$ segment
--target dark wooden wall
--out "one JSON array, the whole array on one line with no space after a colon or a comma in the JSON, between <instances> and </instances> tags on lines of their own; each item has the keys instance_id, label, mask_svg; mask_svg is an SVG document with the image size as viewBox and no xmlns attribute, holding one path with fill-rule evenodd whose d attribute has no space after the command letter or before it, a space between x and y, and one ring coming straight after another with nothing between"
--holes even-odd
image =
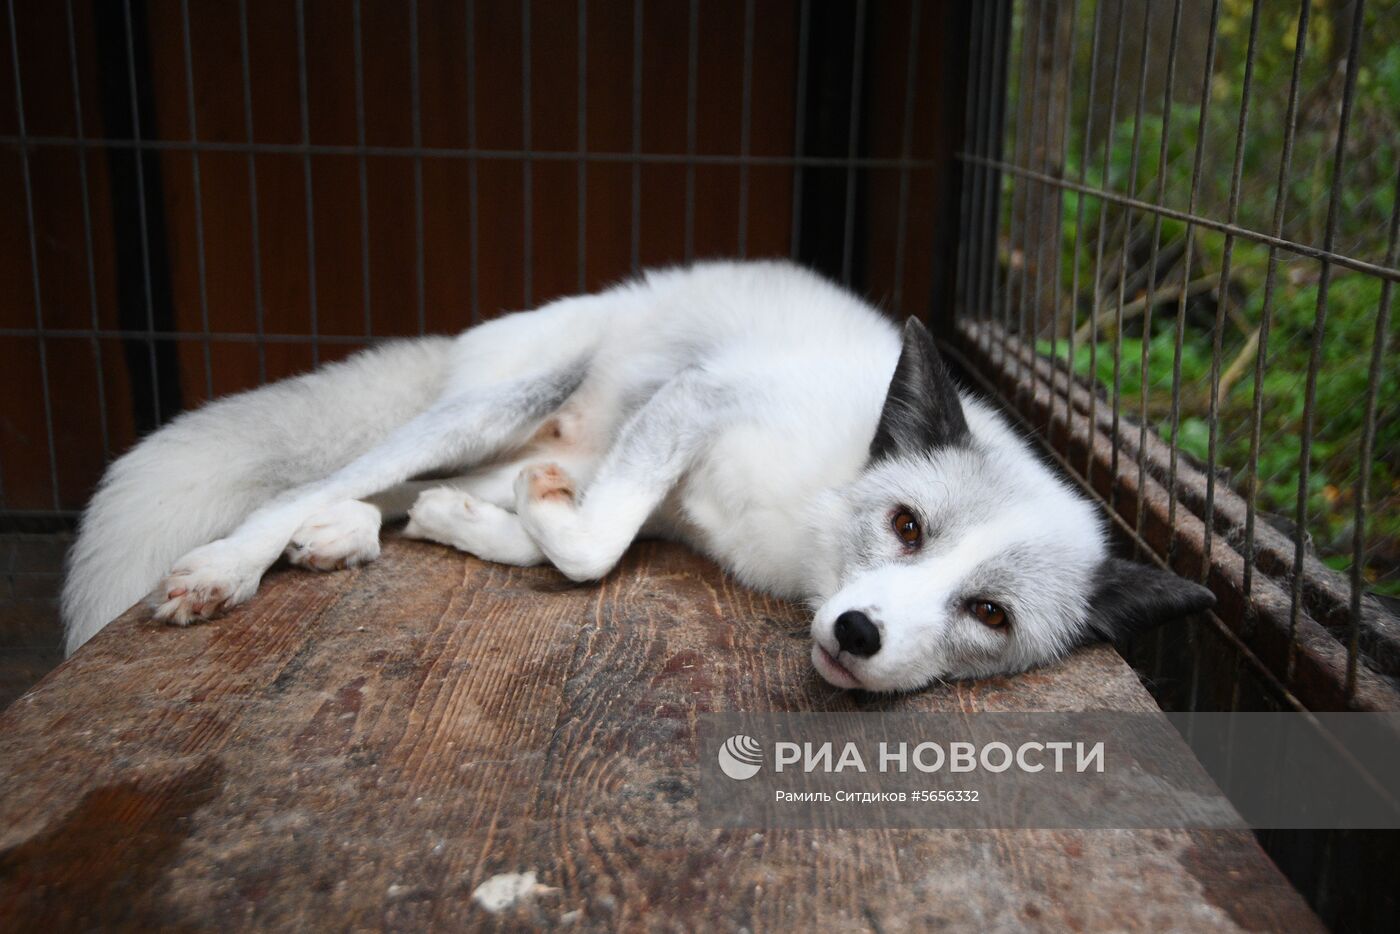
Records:
<instances>
[{"instance_id":1,"label":"dark wooden wall","mask_svg":"<svg viewBox=\"0 0 1400 934\"><path fill-rule=\"evenodd\" d=\"M180 409L351 353L365 337L418 333L453 332L483 318L617 280L632 271L633 166L626 161L588 160L582 186L576 158L464 158L469 144L469 99L473 101L477 149L515 154L526 147L522 6L516 2L419 0L416 6L421 159L404 154L414 143L410 6L405 0L364 0L361 5L366 203L362 213L359 154L318 152L309 156L314 257L309 249L295 4L289 0L247 0L247 37L257 199L252 198L239 5L231 0L189 0L189 47L197 138L216 147L193 152L180 0L131 0L131 47L121 0L74 0L71 56L67 5L58 0L15 4L35 250L32 254L9 21L0 44L0 479L0 510L16 514L80 509L107 460ZM861 164L857 180L851 284L900 314L929 308L934 224L946 198L949 141L961 123L962 93L945 94L951 3L921 2L914 34L911 0L866 4L856 154L865 160L896 160L906 144L918 168ZM744 245L749 256L789 256L840 276L849 174L845 165L803 167L801 249L794 249L793 210L797 106L805 98L804 154L842 160L848 156L856 3L810 3L805 94L799 94L800 0L755 0L749 153L777 162L748 166ZM676 0L643 2L640 136L633 136L633 2L591 0L586 18L586 149L593 153L686 155L690 5ZM529 10L529 148L537 152L574 153L579 147L577 3L535 1ZM347 0L305 0L308 135L313 147L357 147L353 5ZM745 18L744 0L703 0L698 9L697 153L731 157L741 153ZM638 257L643 266L686 259L686 164L641 164ZM694 165L693 255L734 256L740 248L740 165ZM137 157L130 88L135 83L142 139L172 142ZM414 167L422 166L421 296ZM477 276L471 266L472 171L476 171ZM204 334L212 338L146 341L145 331ZM585 197L584 266L579 265L579 198ZM894 282L900 230L905 238L902 282ZM36 338L36 284L46 339ZM906 83L911 38L917 60L912 84ZM368 230L368 295L360 249ZM474 98L469 93L468 45L475 62ZM526 279L527 177L531 268ZM259 290L266 343L257 343Z\"/></svg>"}]
</instances>

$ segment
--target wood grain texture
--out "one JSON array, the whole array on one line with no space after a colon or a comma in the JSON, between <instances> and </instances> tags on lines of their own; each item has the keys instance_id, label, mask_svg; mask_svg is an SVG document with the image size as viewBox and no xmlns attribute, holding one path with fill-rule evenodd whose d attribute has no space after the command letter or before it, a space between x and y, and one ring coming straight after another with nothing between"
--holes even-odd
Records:
<instances>
[{"instance_id":1,"label":"wood grain texture","mask_svg":"<svg viewBox=\"0 0 1400 934\"><path fill-rule=\"evenodd\" d=\"M0 930L103 927L318 929L555 925L610 929L895 930L905 927L1312 930L1318 923L1247 833L1138 831L715 831L699 826L694 790L696 717L706 711L895 709L920 710L1148 709L1152 703L1129 668L1106 646L1081 652L1055 668L892 699L859 697L824 686L810 669L803 611L739 587L706 562L670 545L639 545L601 586L570 586L551 570L492 566L431 545L398 541L371 567L332 575L275 572L254 602L209 625L183 630L154 626L130 612L0 715ZM535 872L541 889L496 916L471 900L476 887L496 874Z\"/></svg>"}]
</instances>

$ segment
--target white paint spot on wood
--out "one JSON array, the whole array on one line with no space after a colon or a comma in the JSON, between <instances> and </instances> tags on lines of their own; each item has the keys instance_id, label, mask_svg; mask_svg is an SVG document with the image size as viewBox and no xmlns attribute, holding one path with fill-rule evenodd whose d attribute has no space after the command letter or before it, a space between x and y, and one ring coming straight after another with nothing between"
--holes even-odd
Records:
<instances>
[{"instance_id":1,"label":"white paint spot on wood","mask_svg":"<svg viewBox=\"0 0 1400 934\"><path fill-rule=\"evenodd\" d=\"M536 891L537 883L536 874L532 871L524 873L510 873L498 874L486 880L474 890L472 898L489 912L496 913L510 907L523 898L531 895Z\"/></svg>"}]
</instances>

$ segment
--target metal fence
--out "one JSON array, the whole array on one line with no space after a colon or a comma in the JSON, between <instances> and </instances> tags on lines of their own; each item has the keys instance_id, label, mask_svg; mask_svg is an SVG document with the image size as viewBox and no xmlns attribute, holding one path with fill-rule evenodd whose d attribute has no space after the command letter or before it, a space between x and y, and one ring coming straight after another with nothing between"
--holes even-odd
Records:
<instances>
[{"instance_id":1,"label":"metal fence","mask_svg":"<svg viewBox=\"0 0 1400 934\"><path fill-rule=\"evenodd\" d=\"M927 307L934 284L927 261L962 112L935 92L962 58L945 56L941 18L922 1L810 0L579 0L566 6L483 0L238 0L114 0L28 4L7 2L0 51L0 227L7 248L0 266L0 346L16 361L15 395L0 403L0 512L9 526L45 528L75 518L106 463L144 433L208 398L279 378L387 337L460 330L483 318L617 280L639 268L710 256L789 255L868 294L898 314Z\"/></svg>"},{"instance_id":2,"label":"metal fence","mask_svg":"<svg viewBox=\"0 0 1400 934\"><path fill-rule=\"evenodd\" d=\"M1400 707L1400 628L1392 614L1400 591L1400 351L1390 317L1400 265L1400 5L1381 2L1040 0L980 4L971 26L955 311L947 340L971 379L1002 400L1056 462L1101 502L1126 548L1211 587L1219 606L1183 631L1162 631L1130 647L1129 656L1164 707L1187 710L1394 710ZM1397 857L1396 835L1274 833L1260 840L1331 925L1365 930L1395 911L1389 883Z\"/></svg>"},{"instance_id":3,"label":"metal fence","mask_svg":"<svg viewBox=\"0 0 1400 934\"><path fill-rule=\"evenodd\" d=\"M1377 73L1391 67L1400 11L1382 4L1291 5L1194 0L1155 4L1066 2L983 5L977 15L970 82L955 346L1048 444L1060 463L1100 497L1136 551L1210 585L1220 600L1210 635L1192 633L1188 663L1168 673L1169 646L1155 644L1151 669L1179 706L1239 707L1245 668L1278 706L1311 709L1395 709L1400 641L1384 600L1400 591L1396 471L1400 456L1394 406L1396 349L1389 320L1397 268L1396 138L1400 138L1400 111ZM1234 669L1204 676L1206 645L1235 655Z\"/></svg>"}]
</instances>

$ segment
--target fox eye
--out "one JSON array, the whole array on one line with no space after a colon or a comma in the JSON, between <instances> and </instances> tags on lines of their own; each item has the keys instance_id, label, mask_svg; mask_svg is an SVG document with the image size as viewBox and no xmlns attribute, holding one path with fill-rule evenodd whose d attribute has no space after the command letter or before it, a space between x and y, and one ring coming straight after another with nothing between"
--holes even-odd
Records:
<instances>
[{"instance_id":1,"label":"fox eye","mask_svg":"<svg viewBox=\"0 0 1400 934\"><path fill-rule=\"evenodd\" d=\"M918 521L908 509L903 507L897 507L890 522L893 530L907 548L912 549L919 547L922 540L922 530Z\"/></svg>"},{"instance_id":2,"label":"fox eye","mask_svg":"<svg viewBox=\"0 0 1400 934\"><path fill-rule=\"evenodd\" d=\"M967 605L968 611L982 623L990 628L996 629L1004 627L1007 622L1007 615L1005 610L997 604L984 600L972 600Z\"/></svg>"}]
</instances>

